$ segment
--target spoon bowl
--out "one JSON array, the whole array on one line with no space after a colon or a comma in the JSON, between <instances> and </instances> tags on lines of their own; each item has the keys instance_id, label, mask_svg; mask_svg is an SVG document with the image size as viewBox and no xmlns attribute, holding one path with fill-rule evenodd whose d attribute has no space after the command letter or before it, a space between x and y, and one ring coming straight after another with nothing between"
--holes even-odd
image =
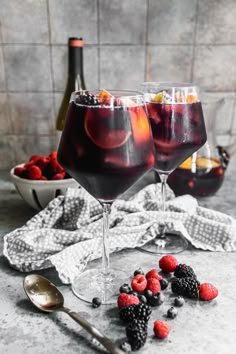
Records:
<instances>
[{"instance_id":1,"label":"spoon bowl","mask_svg":"<svg viewBox=\"0 0 236 354\"><path fill-rule=\"evenodd\" d=\"M36 307L42 311L47 312L53 312L58 311L65 312L103 345L107 349L109 353L114 354L124 354L124 352L110 339L102 334L98 329L83 318L77 313L64 306L64 298L61 292L57 288L54 284L47 279L39 275L32 274L25 277L23 284L24 289L29 299Z\"/></svg>"}]
</instances>

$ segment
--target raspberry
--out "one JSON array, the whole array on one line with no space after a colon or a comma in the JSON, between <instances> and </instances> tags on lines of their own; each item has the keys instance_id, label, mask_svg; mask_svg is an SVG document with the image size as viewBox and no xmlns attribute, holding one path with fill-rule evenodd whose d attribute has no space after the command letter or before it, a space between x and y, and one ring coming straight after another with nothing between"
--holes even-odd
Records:
<instances>
[{"instance_id":1,"label":"raspberry","mask_svg":"<svg viewBox=\"0 0 236 354\"><path fill-rule=\"evenodd\" d=\"M42 174L41 170L38 166L34 165L30 167L29 167L28 171L28 175L29 179L34 180L40 180L42 176Z\"/></svg>"},{"instance_id":2,"label":"raspberry","mask_svg":"<svg viewBox=\"0 0 236 354\"><path fill-rule=\"evenodd\" d=\"M199 297L200 299L205 301L209 301L217 297L218 295L218 289L216 287L209 283L204 283L199 286Z\"/></svg>"},{"instance_id":3,"label":"raspberry","mask_svg":"<svg viewBox=\"0 0 236 354\"><path fill-rule=\"evenodd\" d=\"M60 180L64 179L65 175L65 172L60 172L62 173L57 173L52 176L51 180Z\"/></svg>"},{"instance_id":4,"label":"raspberry","mask_svg":"<svg viewBox=\"0 0 236 354\"><path fill-rule=\"evenodd\" d=\"M50 160L51 159L47 156L43 156L41 157L37 160L36 165L42 170L49 164Z\"/></svg>"},{"instance_id":5,"label":"raspberry","mask_svg":"<svg viewBox=\"0 0 236 354\"><path fill-rule=\"evenodd\" d=\"M131 294L121 293L118 297L117 304L118 302L118 307L121 308L132 305L137 304L139 304L140 301L139 301L138 297Z\"/></svg>"},{"instance_id":6,"label":"raspberry","mask_svg":"<svg viewBox=\"0 0 236 354\"><path fill-rule=\"evenodd\" d=\"M153 278L158 279L160 281L162 278L162 276L157 273L159 272L155 269L153 269L149 271L146 275L146 279Z\"/></svg>"},{"instance_id":7,"label":"raspberry","mask_svg":"<svg viewBox=\"0 0 236 354\"><path fill-rule=\"evenodd\" d=\"M161 288L159 280L154 278L151 278L147 280L147 283L146 290L148 290L152 291L152 295L154 295L160 292L161 290Z\"/></svg>"},{"instance_id":8,"label":"raspberry","mask_svg":"<svg viewBox=\"0 0 236 354\"><path fill-rule=\"evenodd\" d=\"M41 179L40 180L48 181L46 180L48 180L47 177L46 177L42 175Z\"/></svg>"},{"instance_id":9,"label":"raspberry","mask_svg":"<svg viewBox=\"0 0 236 354\"><path fill-rule=\"evenodd\" d=\"M167 337L168 336L170 331L170 327L168 323L169 322L158 320L157 319L154 323L154 327L153 329L155 336L162 339Z\"/></svg>"},{"instance_id":10,"label":"raspberry","mask_svg":"<svg viewBox=\"0 0 236 354\"><path fill-rule=\"evenodd\" d=\"M16 167L14 170L14 174L17 176L21 177L22 173L27 170L23 167Z\"/></svg>"},{"instance_id":11,"label":"raspberry","mask_svg":"<svg viewBox=\"0 0 236 354\"><path fill-rule=\"evenodd\" d=\"M174 274L175 277L179 278L190 277L197 278L195 273L193 269L185 264L178 264L176 267Z\"/></svg>"},{"instance_id":12,"label":"raspberry","mask_svg":"<svg viewBox=\"0 0 236 354\"><path fill-rule=\"evenodd\" d=\"M140 274L138 274L132 279L131 284L131 286L133 290L139 292L144 291L147 285L147 281L144 275Z\"/></svg>"},{"instance_id":13,"label":"raspberry","mask_svg":"<svg viewBox=\"0 0 236 354\"><path fill-rule=\"evenodd\" d=\"M189 298L198 298L198 291L199 283L196 279L189 277L187 278L176 278L171 284L171 286L173 293Z\"/></svg>"},{"instance_id":14,"label":"raspberry","mask_svg":"<svg viewBox=\"0 0 236 354\"><path fill-rule=\"evenodd\" d=\"M164 255L159 261L159 266L165 273L169 273L174 272L178 263L176 258L174 256L170 255Z\"/></svg>"},{"instance_id":15,"label":"raspberry","mask_svg":"<svg viewBox=\"0 0 236 354\"><path fill-rule=\"evenodd\" d=\"M29 161L33 163L36 163L41 157L38 155L34 155L32 156L31 156Z\"/></svg>"}]
</instances>

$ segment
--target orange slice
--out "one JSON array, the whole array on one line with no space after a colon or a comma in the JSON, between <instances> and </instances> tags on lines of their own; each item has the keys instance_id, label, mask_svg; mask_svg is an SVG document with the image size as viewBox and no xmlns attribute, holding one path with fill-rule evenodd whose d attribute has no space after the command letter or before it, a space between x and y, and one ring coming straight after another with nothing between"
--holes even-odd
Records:
<instances>
[{"instance_id":1,"label":"orange slice","mask_svg":"<svg viewBox=\"0 0 236 354\"><path fill-rule=\"evenodd\" d=\"M156 95L152 97L151 101L153 102L162 103L163 101L163 96L164 96L163 92L157 92L159 93L155 94Z\"/></svg>"},{"instance_id":2,"label":"orange slice","mask_svg":"<svg viewBox=\"0 0 236 354\"><path fill-rule=\"evenodd\" d=\"M198 100L198 96L195 94L188 94L187 99L187 103L196 103Z\"/></svg>"},{"instance_id":3,"label":"orange slice","mask_svg":"<svg viewBox=\"0 0 236 354\"><path fill-rule=\"evenodd\" d=\"M201 169L214 168L218 167L220 166L220 162L216 160L211 159L204 157L197 157L196 164L197 168ZM189 169L189 171L192 167L192 157L190 157L184 161L179 167L182 169Z\"/></svg>"},{"instance_id":4,"label":"orange slice","mask_svg":"<svg viewBox=\"0 0 236 354\"><path fill-rule=\"evenodd\" d=\"M134 140L136 144L141 144L148 141L150 138L150 131L151 133L149 122L146 114L143 107L141 106L137 106L133 108L129 108L130 118L131 116L131 122Z\"/></svg>"},{"instance_id":5,"label":"orange slice","mask_svg":"<svg viewBox=\"0 0 236 354\"><path fill-rule=\"evenodd\" d=\"M107 90L103 89L102 89L99 94L98 97L102 104L103 103L109 103L111 98L113 97Z\"/></svg>"},{"instance_id":6,"label":"orange slice","mask_svg":"<svg viewBox=\"0 0 236 354\"><path fill-rule=\"evenodd\" d=\"M120 147L126 143L131 135L130 131L120 129L116 129L110 130L107 126L106 122L109 120L109 116L107 117L100 117L94 112L90 111L87 112L85 119L85 130L88 136L94 144L101 148L106 149L114 149Z\"/></svg>"}]
</instances>

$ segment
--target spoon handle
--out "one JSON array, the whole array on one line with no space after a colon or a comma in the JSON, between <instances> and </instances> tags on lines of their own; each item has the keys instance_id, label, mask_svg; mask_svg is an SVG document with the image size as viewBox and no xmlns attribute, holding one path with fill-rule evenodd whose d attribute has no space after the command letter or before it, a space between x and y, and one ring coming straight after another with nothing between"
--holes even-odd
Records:
<instances>
[{"instance_id":1,"label":"spoon handle","mask_svg":"<svg viewBox=\"0 0 236 354\"><path fill-rule=\"evenodd\" d=\"M73 319L78 323L88 332L94 337L107 349L109 353L114 354L124 354L124 352L111 340L107 337L103 335L100 331L86 320L82 318L79 314L67 308L63 307L61 310L66 313Z\"/></svg>"}]
</instances>

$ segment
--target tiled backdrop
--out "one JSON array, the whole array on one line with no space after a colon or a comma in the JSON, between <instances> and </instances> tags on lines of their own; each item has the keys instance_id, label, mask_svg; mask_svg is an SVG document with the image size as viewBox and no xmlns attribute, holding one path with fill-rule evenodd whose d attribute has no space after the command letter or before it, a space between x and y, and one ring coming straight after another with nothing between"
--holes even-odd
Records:
<instances>
[{"instance_id":1,"label":"tiled backdrop","mask_svg":"<svg viewBox=\"0 0 236 354\"><path fill-rule=\"evenodd\" d=\"M194 81L214 97L235 96L236 84L236 0L52 0L0 0L0 168L7 168L26 159L33 153L47 154L55 148L55 119L65 85L67 66L67 40L69 36L82 36L85 42L84 55L86 85L90 88L110 88L137 89L139 84L146 80L165 80ZM231 111L221 118L220 124L217 128L221 141L227 141L229 136L236 135L236 124L234 102L232 100Z\"/></svg>"}]
</instances>

